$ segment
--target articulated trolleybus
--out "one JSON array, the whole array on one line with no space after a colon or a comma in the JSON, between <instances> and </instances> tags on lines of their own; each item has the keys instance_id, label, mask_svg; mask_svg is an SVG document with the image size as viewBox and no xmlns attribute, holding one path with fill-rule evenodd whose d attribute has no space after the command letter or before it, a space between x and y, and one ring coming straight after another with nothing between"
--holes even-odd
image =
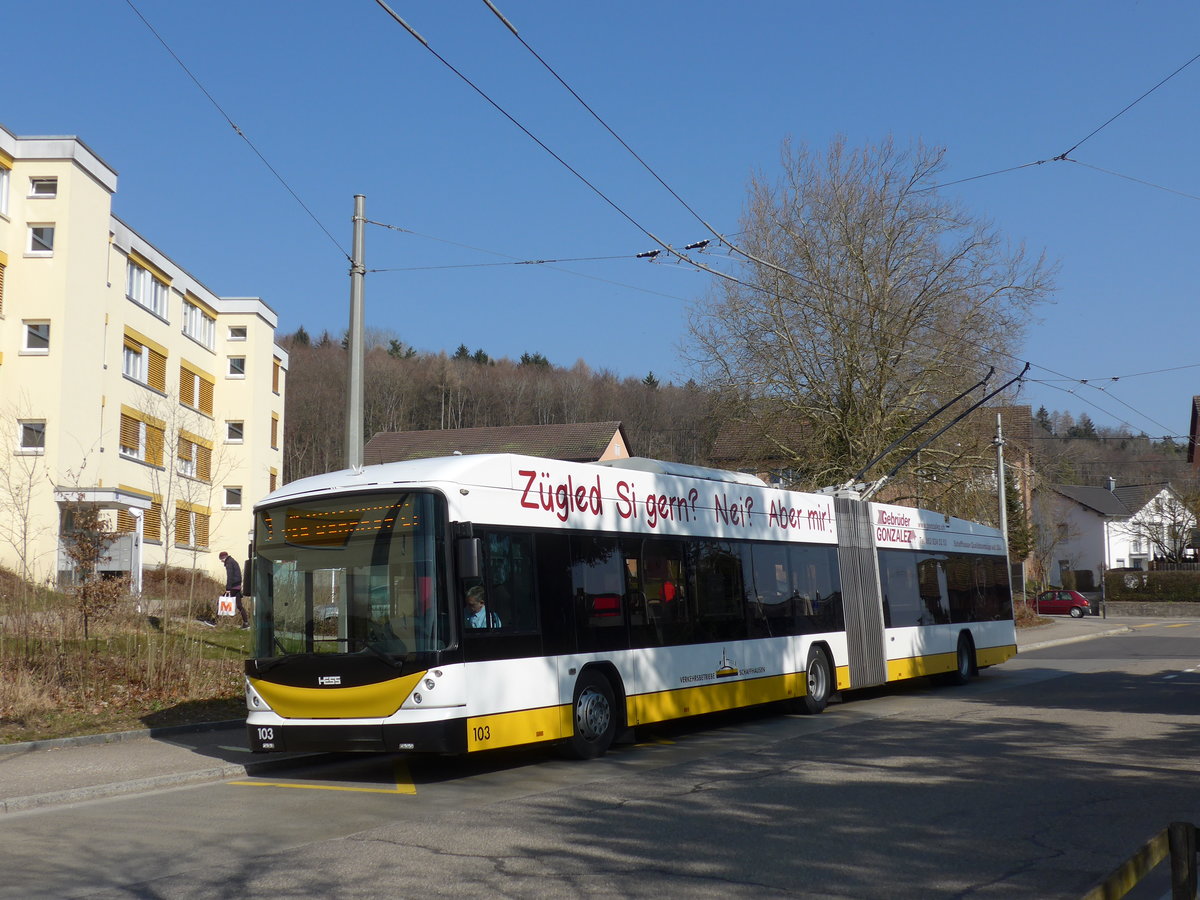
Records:
<instances>
[{"instance_id":1,"label":"articulated trolleybus","mask_svg":"<svg viewBox=\"0 0 1200 900\"><path fill-rule=\"evenodd\" d=\"M385 464L306 478L282 487L256 507L254 544L255 656L245 664L249 739L253 751L331 750L467 752L555 741L577 757L599 756L628 727L781 700L807 713L821 712L832 693L925 675L959 683L1017 653L1005 546L999 530L927 511L862 501L856 497L775 490L753 476L640 459L586 465L513 455L470 455Z\"/></svg>"}]
</instances>

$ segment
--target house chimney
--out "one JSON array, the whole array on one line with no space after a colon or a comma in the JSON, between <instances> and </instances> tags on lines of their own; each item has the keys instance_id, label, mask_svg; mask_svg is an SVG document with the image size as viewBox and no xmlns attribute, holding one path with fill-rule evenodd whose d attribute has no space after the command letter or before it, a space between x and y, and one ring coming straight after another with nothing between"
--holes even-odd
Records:
<instances>
[{"instance_id":1,"label":"house chimney","mask_svg":"<svg viewBox=\"0 0 1200 900\"><path fill-rule=\"evenodd\" d=\"M1110 476L1107 481L1107 488L1109 492L1115 492L1116 484L1116 479Z\"/></svg>"}]
</instances>

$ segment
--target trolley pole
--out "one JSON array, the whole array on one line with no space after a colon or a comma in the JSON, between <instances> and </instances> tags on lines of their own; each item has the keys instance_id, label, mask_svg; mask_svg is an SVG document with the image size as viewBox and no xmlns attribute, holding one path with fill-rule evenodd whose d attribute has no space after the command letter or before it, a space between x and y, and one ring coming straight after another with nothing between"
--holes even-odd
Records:
<instances>
[{"instance_id":1,"label":"trolley pole","mask_svg":"<svg viewBox=\"0 0 1200 900\"><path fill-rule=\"evenodd\" d=\"M999 525L1004 545L1006 558L1005 563L1009 567L1010 579L1012 566L1009 550L1006 478L1003 452L1004 442L1002 431L1002 419L1001 414L997 412L997 430L994 442L997 450L997 472L999 503Z\"/></svg>"},{"instance_id":2,"label":"trolley pole","mask_svg":"<svg viewBox=\"0 0 1200 900\"><path fill-rule=\"evenodd\" d=\"M1007 548L1008 541L1006 487L1003 450L1004 444L1001 415L997 413L997 429L994 441L997 451L997 468L999 499L999 525Z\"/></svg>"},{"instance_id":3,"label":"trolley pole","mask_svg":"<svg viewBox=\"0 0 1200 900\"><path fill-rule=\"evenodd\" d=\"M364 256L365 196L357 193L354 197L353 235L350 275L350 311L348 335L348 361L346 407L346 459L348 468L360 468L363 462L364 360L364 281L365 271Z\"/></svg>"}]
</instances>

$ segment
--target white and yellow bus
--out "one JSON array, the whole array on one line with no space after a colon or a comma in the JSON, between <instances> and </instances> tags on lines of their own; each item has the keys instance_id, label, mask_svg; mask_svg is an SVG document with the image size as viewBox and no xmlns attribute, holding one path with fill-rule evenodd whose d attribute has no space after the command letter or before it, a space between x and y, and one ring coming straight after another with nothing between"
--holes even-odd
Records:
<instances>
[{"instance_id":1,"label":"white and yellow bus","mask_svg":"<svg viewBox=\"0 0 1200 900\"><path fill-rule=\"evenodd\" d=\"M629 727L782 700L806 712L820 713L832 693L926 675L960 683L1017 653L1005 545L999 530L923 510L772 488L753 476L642 459L587 465L512 455L473 455L385 464L302 479L277 490L256 507L252 575L256 656L245 664L249 740L253 751L332 750L466 752L555 741L576 757L598 756Z\"/></svg>"}]
</instances>

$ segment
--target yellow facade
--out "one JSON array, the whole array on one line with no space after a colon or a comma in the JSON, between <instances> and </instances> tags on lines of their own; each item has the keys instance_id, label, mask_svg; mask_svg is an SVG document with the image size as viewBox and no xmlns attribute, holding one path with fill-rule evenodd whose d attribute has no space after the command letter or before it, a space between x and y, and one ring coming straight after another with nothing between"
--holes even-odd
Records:
<instances>
[{"instance_id":1,"label":"yellow facade","mask_svg":"<svg viewBox=\"0 0 1200 900\"><path fill-rule=\"evenodd\" d=\"M117 174L77 138L19 138L0 127L0 565L44 583L72 577L62 548L63 511L79 500L98 503L122 536L100 568L132 574L138 587L142 569L164 565L195 569L224 580L219 550L244 559L253 503L268 492L282 465L281 441L288 354L275 344L276 313L259 298L220 298L111 212Z\"/></svg>"}]
</instances>

